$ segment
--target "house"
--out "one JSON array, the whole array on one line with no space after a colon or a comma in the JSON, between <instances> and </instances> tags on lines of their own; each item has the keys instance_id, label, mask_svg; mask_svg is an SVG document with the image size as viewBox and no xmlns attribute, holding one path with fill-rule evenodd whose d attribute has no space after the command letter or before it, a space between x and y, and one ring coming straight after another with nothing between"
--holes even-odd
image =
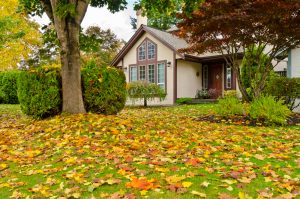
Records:
<instances>
[{"instance_id":1,"label":"house","mask_svg":"<svg viewBox=\"0 0 300 199\"><path fill-rule=\"evenodd\" d=\"M112 65L121 68L125 73L127 82L139 80L145 80L157 84L166 91L167 95L165 100L161 102L157 101L151 103L158 104L169 105L174 104L177 98L188 97L194 98L196 94L197 90L206 89L215 89L216 93L216 97L221 96L225 90L237 90L237 85L235 75L230 67L226 66L225 61L222 55L214 54L207 54L200 56L195 56L182 53L178 50L189 46L185 40L176 37L170 33L146 26L147 19L138 13L138 29L129 41L113 60Z\"/></svg>"},{"instance_id":2,"label":"house","mask_svg":"<svg viewBox=\"0 0 300 199\"><path fill-rule=\"evenodd\" d=\"M291 78L300 78L300 48L297 48L289 50L288 55L287 73L287 76ZM300 113L300 107L297 107L297 108L292 111L294 111ZM297 99L296 104L300 103L300 99Z\"/></svg>"}]
</instances>

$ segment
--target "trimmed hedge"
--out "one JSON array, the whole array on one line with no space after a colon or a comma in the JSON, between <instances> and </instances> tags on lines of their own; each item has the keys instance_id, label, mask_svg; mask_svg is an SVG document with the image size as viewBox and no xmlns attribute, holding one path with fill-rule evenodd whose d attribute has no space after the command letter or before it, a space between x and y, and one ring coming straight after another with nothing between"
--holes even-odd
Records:
<instances>
[{"instance_id":1,"label":"trimmed hedge","mask_svg":"<svg viewBox=\"0 0 300 199\"><path fill-rule=\"evenodd\" d=\"M85 107L87 111L95 113L100 113L109 115L118 113L120 111L124 108L126 100L126 80L123 71L110 67L101 67L97 66L96 62L91 61L87 64L82 71L83 95Z\"/></svg>"},{"instance_id":2,"label":"trimmed hedge","mask_svg":"<svg viewBox=\"0 0 300 199\"><path fill-rule=\"evenodd\" d=\"M19 71L14 71L14 70L12 71L6 71L0 72L0 103L7 104L17 104L19 103L18 99L17 90L17 80L20 73Z\"/></svg>"},{"instance_id":3,"label":"trimmed hedge","mask_svg":"<svg viewBox=\"0 0 300 199\"><path fill-rule=\"evenodd\" d=\"M33 116L33 118L41 119L61 113L62 100L61 91L61 79L59 70L55 68L48 69L46 68L39 68L35 70L23 71L21 72L18 81L18 95L22 111L27 115Z\"/></svg>"},{"instance_id":4,"label":"trimmed hedge","mask_svg":"<svg viewBox=\"0 0 300 199\"><path fill-rule=\"evenodd\" d=\"M288 106L289 109L292 110L300 106L300 104L297 104L296 101L297 97L299 100L300 96L300 78L291 78L279 76L274 76L272 77L271 77L266 86L264 90L264 94L267 95L274 96L276 101L283 100L283 103Z\"/></svg>"}]
</instances>

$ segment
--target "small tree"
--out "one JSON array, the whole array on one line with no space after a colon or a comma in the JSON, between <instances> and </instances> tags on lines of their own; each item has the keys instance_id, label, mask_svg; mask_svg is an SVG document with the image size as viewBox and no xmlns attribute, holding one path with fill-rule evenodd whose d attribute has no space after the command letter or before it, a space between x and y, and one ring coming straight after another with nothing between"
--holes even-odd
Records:
<instances>
[{"instance_id":1,"label":"small tree","mask_svg":"<svg viewBox=\"0 0 300 199\"><path fill-rule=\"evenodd\" d=\"M164 90L159 86L153 83L150 83L146 81L138 81L134 82L128 83L127 87L128 97L132 100L142 99L144 100L144 104L145 108L147 105L147 101L152 100L156 99L154 98L159 98L160 101L164 100L166 96L166 94Z\"/></svg>"},{"instance_id":2,"label":"small tree","mask_svg":"<svg viewBox=\"0 0 300 199\"><path fill-rule=\"evenodd\" d=\"M263 0L265 1L255 0L250 1L248 0L222 0L218 1L212 0L206 0L202 3L199 3L191 14L185 13L180 14L181 21L178 26L179 28L178 36L187 40L190 45L190 47L182 51L192 54L196 53L201 54L205 52L216 52L222 54L225 61L233 69L237 76L238 85L245 101L251 100L246 90L241 81L239 60L242 53L248 48L255 44L266 50L258 52L266 54L269 58L267 63L263 63L269 66L263 71L261 79L256 87L260 89L264 87L270 71L276 64L271 67L272 61L278 58L279 54L297 46L300 44L300 16L299 14L300 4L298 0ZM280 60L286 57L281 55Z\"/></svg>"},{"instance_id":3,"label":"small tree","mask_svg":"<svg viewBox=\"0 0 300 199\"><path fill-rule=\"evenodd\" d=\"M267 78L270 74L273 68L271 61L269 56L263 53L264 49L265 50L264 46L259 46L253 45L246 49L244 56L244 57L242 61L241 72L241 77L242 85L244 86L251 101L256 98L260 97L260 95L265 87L265 83L262 83L262 81L266 81L266 76Z\"/></svg>"}]
</instances>

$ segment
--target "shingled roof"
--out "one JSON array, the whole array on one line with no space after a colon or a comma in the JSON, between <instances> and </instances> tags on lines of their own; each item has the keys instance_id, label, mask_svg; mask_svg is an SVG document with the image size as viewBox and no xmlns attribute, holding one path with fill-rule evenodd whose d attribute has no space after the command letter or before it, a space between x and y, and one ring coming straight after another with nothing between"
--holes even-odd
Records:
<instances>
[{"instance_id":1,"label":"shingled roof","mask_svg":"<svg viewBox=\"0 0 300 199\"><path fill-rule=\"evenodd\" d=\"M178 50L183 48L187 48L188 46L187 42L183 39L181 39L177 37L170 33L153 28L143 25L142 25L131 38L123 48L117 55L112 62L112 66L116 66L132 47L144 33L148 33L157 39L168 47L181 57L184 57L184 55L179 53Z\"/></svg>"}]
</instances>

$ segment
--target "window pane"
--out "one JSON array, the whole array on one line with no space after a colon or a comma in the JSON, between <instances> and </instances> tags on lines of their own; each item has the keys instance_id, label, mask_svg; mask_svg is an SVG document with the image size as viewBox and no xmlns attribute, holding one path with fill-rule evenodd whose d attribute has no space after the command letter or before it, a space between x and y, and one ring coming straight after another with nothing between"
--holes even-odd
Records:
<instances>
[{"instance_id":1,"label":"window pane","mask_svg":"<svg viewBox=\"0 0 300 199\"><path fill-rule=\"evenodd\" d=\"M153 43L149 42L148 43L148 59L154 59L155 58L156 50L155 49L155 45Z\"/></svg>"},{"instance_id":2,"label":"window pane","mask_svg":"<svg viewBox=\"0 0 300 199\"><path fill-rule=\"evenodd\" d=\"M130 69L130 81L132 82L133 81L137 81L137 67L135 66L131 66Z\"/></svg>"},{"instance_id":3,"label":"window pane","mask_svg":"<svg viewBox=\"0 0 300 199\"><path fill-rule=\"evenodd\" d=\"M232 76L232 72L231 67L228 67L227 65L226 70L226 88L231 88Z\"/></svg>"},{"instance_id":4,"label":"window pane","mask_svg":"<svg viewBox=\"0 0 300 199\"><path fill-rule=\"evenodd\" d=\"M138 56L139 60L145 60L146 58L146 54L145 43L143 43L138 49Z\"/></svg>"},{"instance_id":5,"label":"window pane","mask_svg":"<svg viewBox=\"0 0 300 199\"><path fill-rule=\"evenodd\" d=\"M148 81L151 83L155 83L155 68L153 64L149 65L148 66Z\"/></svg>"},{"instance_id":6,"label":"window pane","mask_svg":"<svg viewBox=\"0 0 300 199\"><path fill-rule=\"evenodd\" d=\"M146 67L144 66L139 66L139 80L145 80L146 78Z\"/></svg>"},{"instance_id":7,"label":"window pane","mask_svg":"<svg viewBox=\"0 0 300 199\"><path fill-rule=\"evenodd\" d=\"M163 89L165 89L165 65L164 63L160 63L159 65L158 63L158 79L157 84Z\"/></svg>"}]
</instances>

